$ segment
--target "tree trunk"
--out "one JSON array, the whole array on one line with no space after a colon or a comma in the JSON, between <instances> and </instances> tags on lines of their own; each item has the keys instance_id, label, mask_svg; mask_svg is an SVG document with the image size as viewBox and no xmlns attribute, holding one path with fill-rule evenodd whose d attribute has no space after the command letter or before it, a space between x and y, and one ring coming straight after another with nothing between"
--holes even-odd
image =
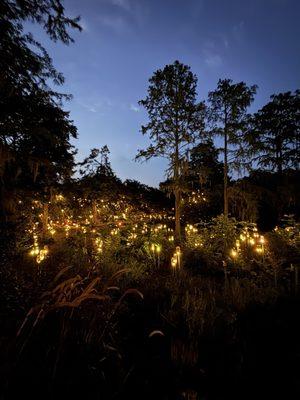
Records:
<instances>
[{"instance_id":1,"label":"tree trunk","mask_svg":"<svg viewBox=\"0 0 300 400\"><path fill-rule=\"evenodd\" d=\"M226 127L225 126L224 141L224 214L225 218L228 218L228 163L227 159L228 143L228 136L226 131Z\"/></svg>"},{"instance_id":2,"label":"tree trunk","mask_svg":"<svg viewBox=\"0 0 300 400\"><path fill-rule=\"evenodd\" d=\"M176 244L180 244L181 240L181 234L180 215L180 209L181 195L179 189L177 189L179 188L175 189L175 238Z\"/></svg>"},{"instance_id":3,"label":"tree trunk","mask_svg":"<svg viewBox=\"0 0 300 400\"><path fill-rule=\"evenodd\" d=\"M278 137L276 145L276 163L277 171L278 175L282 175L283 168L283 164L282 147L282 142Z\"/></svg>"},{"instance_id":4,"label":"tree trunk","mask_svg":"<svg viewBox=\"0 0 300 400\"><path fill-rule=\"evenodd\" d=\"M49 206L48 203L44 203L43 208L42 223L43 229L43 233L45 234L47 233L48 223L49 210Z\"/></svg>"},{"instance_id":5,"label":"tree trunk","mask_svg":"<svg viewBox=\"0 0 300 400\"><path fill-rule=\"evenodd\" d=\"M54 199L53 191L53 187L51 186L50 185L49 191L50 197L50 201L49 199L50 203L51 204L52 204Z\"/></svg>"},{"instance_id":6,"label":"tree trunk","mask_svg":"<svg viewBox=\"0 0 300 400\"><path fill-rule=\"evenodd\" d=\"M93 223L97 225L98 223L98 218L97 205L95 200L93 200L92 205Z\"/></svg>"},{"instance_id":7,"label":"tree trunk","mask_svg":"<svg viewBox=\"0 0 300 400\"><path fill-rule=\"evenodd\" d=\"M181 241L181 233L180 218L181 194L179 186L179 146L177 134L176 135L175 151L174 168L174 181L175 189L174 187L175 203L175 244L179 245Z\"/></svg>"},{"instance_id":8,"label":"tree trunk","mask_svg":"<svg viewBox=\"0 0 300 400\"><path fill-rule=\"evenodd\" d=\"M280 148L279 152L278 163L278 173L281 177L283 170L283 164L282 151Z\"/></svg>"}]
</instances>

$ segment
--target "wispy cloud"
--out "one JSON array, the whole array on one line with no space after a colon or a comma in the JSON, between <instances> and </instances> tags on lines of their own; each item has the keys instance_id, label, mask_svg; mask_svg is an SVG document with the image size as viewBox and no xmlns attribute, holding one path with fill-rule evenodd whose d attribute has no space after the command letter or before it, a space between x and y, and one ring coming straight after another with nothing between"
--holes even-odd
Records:
<instances>
[{"instance_id":1,"label":"wispy cloud","mask_svg":"<svg viewBox=\"0 0 300 400\"><path fill-rule=\"evenodd\" d=\"M223 61L223 60L220 53L219 46L218 47L215 40L208 40L204 43L202 52L204 60L207 66L212 67L218 67L222 65Z\"/></svg>"},{"instance_id":2,"label":"wispy cloud","mask_svg":"<svg viewBox=\"0 0 300 400\"><path fill-rule=\"evenodd\" d=\"M111 4L112 4L121 8L128 11L131 10L131 4L129 0L110 0Z\"/></svg>"},{"instance_id":3,"label":"wispy cloud","mask_svg":"<svg viewBox=\"0 0 300 400\"><path fill-rule=\"evenodd\" d=\"M223 43L225 48L228 49L229 47L229 41L226 37L222 37Z\"/></svg>"},{"instance_id":4,"label":"wispy cloud","mask_svg":"<svg viewBox=\"0 0 300 400\"><path fill-rule=\"evenodd\" d=\"M120 16L111 16L108 15L104 16L100 16L99 19L100 22L103 26L108 28L120 34L128 30L128 24L126 20L123 16L119 15Z\"/></svg>"},{"instance_id":5,"label":"wispy cloud","mask_svg":"<svg viewBox=\"0 0 300 400\"><path fill-rule=\"evenodd\" d=\"M244 34L244 30L245 24L243 20L233 26L232 31L233 36L235 40L241 42L242 39Z\"/></svg>"},{"instance_id":6,"label":"wispy cloud","mask_svg":"<svg viewBox=\"0 0 300 400\"><path fill-rule=\"evenodd\" d=\"M129 107L131 111L138 112L141 110L135 105L134 104L130 104L130 107Z\"/></svg>"},{"instance_id":7,"label":"wispy cloud","mask_svg":"<svg viewBox=\"0 0 300 400\"><path fill-rule=\"evenodd\" d=\"M85 109L91 112L96 113L97 111L97 109L93 106L80 101L77 101L78 104Z\"/></svg>"},{"instance_id":8,"label":"wispy cloud","mask_svg":"<svg viewBox=\"0 0 300 400\"><path fill-rule=\"evenodd\" d=\"M210 54L205 57L205 62L208 66L213 67L218 67L222 65L223 61L220 55L216 54Z\"/></svg>"},{"instance_id":9,"label":"wispy cloud","mask_svg":"<svg viewBox=\"0 0 300 400\"><path fill-rule=\"evenodd\" d=\"M130 0L102 0L106 6L103 9L101 13L98 17L98 20L102 26L110 29L116 33L121 34L131 31L134 26L143 26L144 17L147 12L147 8L143 2Z\"/></svg>"},{"instance_id":10,"label":"wispy cloud","mask_svg":"<svg viewBox=\"0 0 300 400\"><path fill-rule=\"evenodd\" d=\"M86 20L85 19L81 19L80 21L80 25L83 31L84 32L88 32L89 30L89 26Z\"/></svg>"},{"instance_id":11,"label":"wispy cloud","mask_svg":"<svg viewBox=\"0 0 300 400\"><path fill-rule=\"evenodd\" d=\"M78 100L77 101L78 104L82 107L90 112L95 113L100 113L102 114L110 109L114 106L114 104L111 100L107 98L105 98L98 100L94 101Z\"/></svg>"}]
</instances>

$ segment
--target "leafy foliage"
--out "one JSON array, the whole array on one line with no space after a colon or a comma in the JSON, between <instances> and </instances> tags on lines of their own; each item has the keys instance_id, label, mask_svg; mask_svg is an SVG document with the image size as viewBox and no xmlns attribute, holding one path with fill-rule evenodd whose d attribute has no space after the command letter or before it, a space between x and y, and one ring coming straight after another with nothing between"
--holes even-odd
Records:
<instances>
[{"instance_id":1,"label":"leafy foliage","mask_svg":"<svg viewBox=\"0 0 300 400\"><path fill-rule=\"evenodd\" d=\"M252 161L262 167L266 167L271 170L276 169L278 173L282 173L283 170L292 167L299 169L300 117L300 92L298 89L295 93L287 92L271 96L271 101L267 104L253 116L252 123L252 128L248 136L248 146L252 157Z\"/></svg>"},{"instance_id":2,"label":"leafy foliage","mask_svg":"<svg viewBox=\"0 0 300 400\"><path fill-rule=\"evenodd\" d=\"M67 28L81 29L78 24L79 18L70 18L65 15L64 9L60 1L43 0L39 2L28 0L20 2L3 0L0 6L0 49L1 53L0 66L0 152L5 156L1 158L0 172L1 176L1 202L3 206L7 192L26 187L38 182L42 187L53 184L72 173L74 151L69 140L76 137L78 131L69 118L69 113L61 109L61 101L70 97L53 90L52 85L61 85L64 80L62 74L56 71L48 54L41 44L36 41L30 33L25 33L23 28L24 22L29 20L42 26L52 40L59 40L66 44L72 41Z\"/></svg>"}]
</instances>

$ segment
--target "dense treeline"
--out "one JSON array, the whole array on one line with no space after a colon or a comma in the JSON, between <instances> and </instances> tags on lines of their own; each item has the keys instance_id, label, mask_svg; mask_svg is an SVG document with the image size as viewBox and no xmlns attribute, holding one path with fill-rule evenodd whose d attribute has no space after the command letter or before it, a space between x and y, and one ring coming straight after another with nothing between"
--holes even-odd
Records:
<instances>
[{"instance_id":1,"label":"dense treeline","mask_svg":"<svg viewBox=\"0 0 300 400\"><path fill-rule=\"evenodd\" d=\"M270 102L251 116L248 110L255 97L257 86L248 86L243 82L235 83L229 79L219 80L216 90L209 92L207 102L198 102L197 97L197 79L188 66L176 62L155 73L151 79L147 97L139 103L149 112L149 124L142 127L142 134L149 133L152 143L148 149L139 151L137 158L166 157L169 161L168 180L160 186L175 198L175 215L176 237L180 240L180 223L184 198L191 197L190 192L197 192L199 203L202 195L207 201L198 207L199 217L206 218L221 213L250 221L261 221L265 206L258 199L272 198L266 227L273 227L287 212L298 216L297 203L298 189L296 184L299 167L300 91L283 93L271 96ZM37 8L30 2L5 2L1 4L1 110L1 221L10 219L18 197L35 192L50 197L52 190L64 184L69 188L78 186L87 193L101 191L110 193L133 190L132 194L136 193L136 186L126 184L126 190L108 165L108 148L93 149L89 157L76 165L82 174L80 179L72 179L76 166L74 157L76 152L69 140L77 135L77 130L61 103L71 97L55 91L52 87L63 84L63 75L56 71L46 50L28 33L24 32L22 23L27 20L41 24L52 40L59 40L68 45L72 40L67 28L80 29L78 18L72 19L65 16L63 5L44 0ZM282 204L279 193L289 193L289 201ZM237 175L250 170L250 175L235 182ZM216 149L214 139L221 137L222 146ZM159 198L166 205L165 197L157 191L153 190ZM269 184L268 173L273 184Z\"/></svg>"}]
</instances>

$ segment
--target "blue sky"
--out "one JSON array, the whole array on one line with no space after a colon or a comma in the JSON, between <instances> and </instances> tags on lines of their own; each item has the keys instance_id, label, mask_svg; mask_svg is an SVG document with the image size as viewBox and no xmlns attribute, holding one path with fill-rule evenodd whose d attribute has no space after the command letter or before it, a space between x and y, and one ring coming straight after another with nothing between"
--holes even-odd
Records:
<instances>
[{"instance_id":1,"label":"blue sky","mask_svg":"<svg viewBox=\"0 0 300 400\"><path fill-rule=\"evenodd\" d=\"M78 128L79 137L74 144L79 150L77 159L82 160L92 147L100 147L106 144L110 147L112 167L119 177L139 180L147 184L157 186L164 177L165 161L157 159L141 164L133 161L138 148L146 146L148 141L140 132L140 127L148 118L137 101L145 97L149 79L153 72L176 59L191 66L193 72L198 75L198 99L205 99L209 90L214 90L219 78L230 78L236 81L245 81L248 85L257 84L259 88L253 109L261 107L273 93L300 88L300 0L65 0L64 4L69 16L81 15L83 32L72 34L76 42L69 46L51 42L38 27L29 27L35 36L47 48L56 68L63 73L66 79L63 91L73 94L74 99L65 106Z\"/></svg>"}]
</instances>

